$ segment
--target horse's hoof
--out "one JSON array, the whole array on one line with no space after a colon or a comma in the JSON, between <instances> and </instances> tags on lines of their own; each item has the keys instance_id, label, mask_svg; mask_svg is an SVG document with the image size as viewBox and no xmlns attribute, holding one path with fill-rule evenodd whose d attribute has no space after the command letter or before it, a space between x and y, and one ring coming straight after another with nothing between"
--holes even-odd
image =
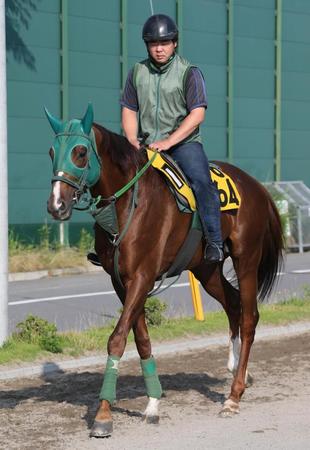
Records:
<instances>
[{"instance_id":1,"label":"horse's hoof","mask_svg":"<svg viewBox=\"0 0 310 450\"><path fill-rule=\"evenodd\" d=\"M159 416L157 415L143 415L142 420L146 422L148 424L158 424L159 422Z\"/></svg>"},{"instance_id":2,"label":"horse's hoof","mask_svg":"<svg viewBox=\"0 0 310 450\"><path fill-rule=\"evenodd\" d=\"M239 408L239 404L230 399L229 399L225 401L223 407L220 412L219 415L221 418L232 418L234 415L239 414L240 410Z\"/></svg>"},{"instance_id":3,"label":"horse's hoof","mask_svg":"<svg viewBox=\"0 0 310 450\"><path fill-rule=\"evenodd\" d=\"M90 432L90 437L94 437L98 438L107 437L111 436L111 435L113 431L113 422L111 421L100 422L98 421L94 421L94 423Z\"/></svg>"}]
</instances>

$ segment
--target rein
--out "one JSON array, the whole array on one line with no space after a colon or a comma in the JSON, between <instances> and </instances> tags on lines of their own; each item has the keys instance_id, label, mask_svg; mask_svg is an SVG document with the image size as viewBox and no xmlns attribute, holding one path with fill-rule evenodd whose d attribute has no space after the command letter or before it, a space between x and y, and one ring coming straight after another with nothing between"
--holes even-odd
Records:
<instances>
[{"instance_id":1,"label":"rein","mask_svg":"<svg viewBox=\"0 0 310 450\"><path fill-rule=\"evenodd\" d=\"M92 214L96 214L101 208L96 209L96 205L101 201L108 203L114 203L125 193L134 185L135 185L149 167L151 166L157 155L157 150L151 159L144 165L128 183L108 198L105 198L100 195L94 198L92 196L88 187L85 192L85 186L83 194L78 198L80 199L74 198L75 202L73 208L80 210L89 210ZM66 182L74 187L77 185L69 179L68 183L67 178L57 177L53 177L53 180L58 179L62 181Z\"/></svg>"},{"instance_id":2,"label":"rein","mask_svg":"<svg viewBox=\"0 0 310 450\"><path fill-rule=\"evenodd\" d=\"M110 241L114 248L114 275L119 288L123 291L125 290L121 278L119 271L119 258L120 252L119 247L129 228L136 208L138 204L138 181L152 164L156 157L158 152L156 151L152 157L136 174L128 183L108 198L103 198L99 195L96 199L92 199L93 203L88 209L95 220L112 238ZM119 233L119 229L115 205L117 200L132 187L133 185L133 190L130 208L127 220L121 233ZM95 207L101 201L108 202L108 205L100 208Z\"/></svg>"}]
</instances>

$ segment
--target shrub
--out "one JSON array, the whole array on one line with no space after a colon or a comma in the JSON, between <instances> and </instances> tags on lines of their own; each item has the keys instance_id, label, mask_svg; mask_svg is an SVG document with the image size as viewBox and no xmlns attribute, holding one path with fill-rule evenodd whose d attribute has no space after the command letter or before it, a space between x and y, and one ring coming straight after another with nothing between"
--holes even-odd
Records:
<instances>
[{"instance_id":1,"label":"shrub","mask_svg":"<svg viewBox=\"0 0 310 450\"><path fill-rule=\"evenodd\" d=\"M40 248L48 250L50 247L50 236L51 230L50 226L46 223L45 222L38 230L40 244Z\"/></svg>"},{"instance_id":2,"label":"shrub","mask_svg":"<svg viewBox=\"0 0 310 450\"><path fill-rule=\"evenodd\" d=\"M50 323L46 320L34 315L28 315L25 320L17 324L19 331L17 334L20 340L29 343L38 344L43 349L53 353L58 353L62 352L62 349L60 337L57 334L57 329L55 324Z\"/></svg>"},{"instance_id":3,"label":"shrub","mask_svg":"<svg viewBox=\"0 0 310 450\"><path fill-rule=\"evenodd\" d=\"M155 297L149 297L146 301L144 308L145 312L146 324L149 326L155 326L153 327L159 326L167 320L163 314L167 308L167 304ZM113 330L116 324L112 321L110 325ZM120 308L118 313L122 313L123 309L124 308Z\"/></svg>"},{"instance_id":4,"label":"shrub","mask_svg":"<svg viewBox=\"0 0 310 450\"><path fill-rule=\"evenodd\" d=\"M147 325L152 326L158 326L162 324L166 319L163 313L166 311L167 307L166 303L162 302L162 301L155 297L151 297L149 298L148 298L145 304L145 309L146 321Z\"/></svg>"},{"instance_id":5,"label":"shrub","mask_svg":"<svg viewBox=\"0 0 310 450\"><path fill-rule=\"evenodd\" d=\"M26 251L32 249L32 246L29 244L25 244L16 233L13 229L9 229L8 240L8 244L9 254L12 255L18 254L23 251Z\"/></svg>"},{"instance_id":6,"label":"shrub","mask_svg":"<svg viewBox=\"0 0 310 450\"><path fill-rule=\"evenodd\" d=\"M303 285L303 289L304 293L303 298L305 300L310 300L310 286L306 284L307 285Z\"/></svg>"},{"instance_id":7,"label":"shrub","mask_svg":"<svg viewBox=\"0 0 310 450\"><path fill-rule=\"evenodd\" d=\"M93 235L88 232L83 228L82 227L80 234L80 238L78 244L78 248L82 254L90 250L94 245L94 239Z\"/></svg>"}]
</instances>

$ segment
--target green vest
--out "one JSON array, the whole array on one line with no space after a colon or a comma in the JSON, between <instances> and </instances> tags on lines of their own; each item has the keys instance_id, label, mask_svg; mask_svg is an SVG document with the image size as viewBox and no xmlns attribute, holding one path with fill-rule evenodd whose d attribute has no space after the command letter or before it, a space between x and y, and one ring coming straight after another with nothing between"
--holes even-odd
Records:
<instances>
[{"instance_id":1,"label":"green vest","mask_svg":"<svg viewBox=\"0 0 310 450\"><path fill-rule=\"evenodd\" d=\"M139 107L139 136L142 137L145 133L149 133L146 143L148 144L157 140L165 139L179 127L181 123L189 113L186 106L185 91L185 83L188 70L192 67L188 61L175 54L173 58L166 64L160 67L155 66L149 59L143 61L135 64L133 74L133 82L136 89ZM201 136L198 126L196 130L182 142L201 142Z\"/></svg>"}]
</instances>

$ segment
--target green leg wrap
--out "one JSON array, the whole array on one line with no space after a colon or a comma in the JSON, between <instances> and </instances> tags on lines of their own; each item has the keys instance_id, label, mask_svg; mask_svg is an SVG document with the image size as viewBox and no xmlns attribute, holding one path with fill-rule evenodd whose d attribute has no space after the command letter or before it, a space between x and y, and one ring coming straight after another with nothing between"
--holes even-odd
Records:
<instances>
[{"instance_id":1,"label":"green leg wrap","mask_svg":"<svg viewBox=\"0 0 310 450\"><path fill-rule=\"evenodd\" d=\"M116 385L118 373L118 366L120 358L116 356L108 355L107 362L105 371L103 384L99 396L100 400L106 400L112 405L116 399Z\"/></svg>"},{"instance_id":2,"label":"green leg wrap","mask_svg":"<svg viewBox=\"0 0 310 450\"><path fill-rule=\"evenodd\" d=\"M157 372L156 364L155 360L152 355L149 359L144 360L140 360L142 371L144 378L148 396L153 398L160 399L162 395L162 389Z\"/></svg>"}]
</instances>

